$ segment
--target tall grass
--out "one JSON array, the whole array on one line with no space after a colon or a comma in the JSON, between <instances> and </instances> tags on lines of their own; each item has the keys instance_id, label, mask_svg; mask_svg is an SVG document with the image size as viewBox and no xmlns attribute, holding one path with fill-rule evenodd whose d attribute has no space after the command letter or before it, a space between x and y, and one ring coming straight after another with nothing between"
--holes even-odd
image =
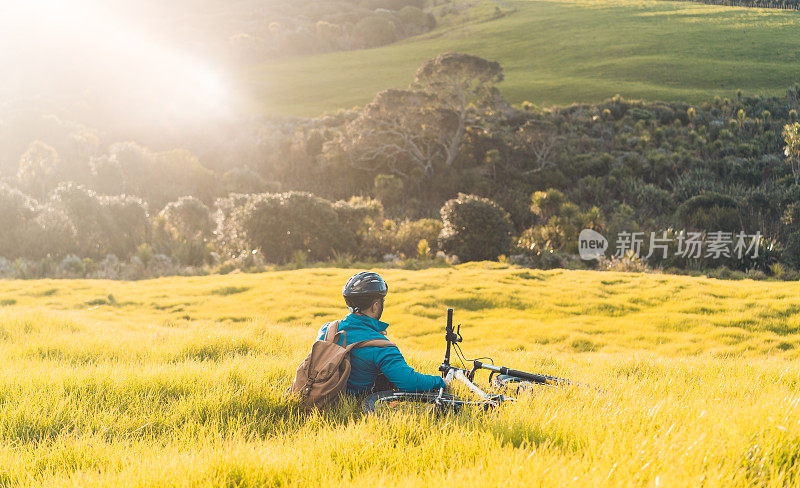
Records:
<instances>
[{"instance_id":1,"label":"tall grass","mask_svg":"<svg viewBox=\"0 0 800 488\"><path fill-rule=\"evenodd\" d=\"M566 377L603 387L605 393L581 387L542 390L493 411L474 410L439 418L424 415L364 417L355 398L325 412L304 412L282 396L318 325L343 313L339 287L354 270L330 268L238 275L161 279L141 282L59 281L0 281L0 299L17 300L0 311L0 486L264 486L502 484L520 486L796 486L800 481L800 368L796 360L798 297L796 284L580 271L531 271L482 263L422 271L384 270L391 290L385 311L390 333L415 367L432 373L441 360L444 307L456 305L467 354L489 354L502 364ZM87 301L111 294L116 302L88 306Z\"/></svg>"}]
</instances>

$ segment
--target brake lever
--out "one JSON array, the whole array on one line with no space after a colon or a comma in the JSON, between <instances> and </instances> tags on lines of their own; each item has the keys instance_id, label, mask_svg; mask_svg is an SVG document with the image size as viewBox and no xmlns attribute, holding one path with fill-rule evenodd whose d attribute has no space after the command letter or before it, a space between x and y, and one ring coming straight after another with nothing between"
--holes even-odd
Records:
<instances>
[{"instance_id":1,"label":"brake lever","mask_svg":"<svg viewBox=\"0 0 800 488\"><path fill-rule=\"evenodd\" d=\"M434 403L440 406L442 403L445 387L441 387ZM450 368L445 376L445 379L448 383L451 382L454 376L454 369Z\"/></svg>"}]
</instances>

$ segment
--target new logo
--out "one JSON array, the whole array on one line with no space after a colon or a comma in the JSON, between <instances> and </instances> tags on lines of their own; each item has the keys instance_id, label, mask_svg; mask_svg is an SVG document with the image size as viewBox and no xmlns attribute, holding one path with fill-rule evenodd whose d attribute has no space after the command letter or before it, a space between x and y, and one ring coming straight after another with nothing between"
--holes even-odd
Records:
<instances>
[{"instance_id":1,"label":"new logo","mask_svg":"<svg viewBox=\"0 0 800 488\"><path fill-rule=\"evenodd\" d=\"M590 229L583 229L579 235L579 254L582 260L593 260L605 255L605 252L608 248L608 241L602 234Z\"/></svg>"}]
</instances>

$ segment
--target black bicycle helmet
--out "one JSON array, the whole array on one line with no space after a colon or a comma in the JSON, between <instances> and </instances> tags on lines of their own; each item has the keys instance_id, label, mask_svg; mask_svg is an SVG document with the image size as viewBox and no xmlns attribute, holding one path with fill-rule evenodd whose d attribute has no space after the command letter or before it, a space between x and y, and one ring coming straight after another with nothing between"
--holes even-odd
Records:
<instances>
[{"instance_id":1,"label":"black bicycle helmet","mask_svg":"<svg viewBox=\"0 0 800 488\"><path fill-rule=\"evenodd\" d=\"M342 289L342 294L349 309L354 313L360 312L368 308L377 300L385 297L388 292L388 285L377 273L364 271L351 276Z\"/></svg>"}]
</instances>

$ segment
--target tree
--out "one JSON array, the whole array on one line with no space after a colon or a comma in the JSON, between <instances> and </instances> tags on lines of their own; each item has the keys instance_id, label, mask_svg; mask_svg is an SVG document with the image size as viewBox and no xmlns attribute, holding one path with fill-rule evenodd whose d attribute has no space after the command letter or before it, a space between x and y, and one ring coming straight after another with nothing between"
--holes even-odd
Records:
<instances>
[{"instance_id":1,"label":"tree","mask_svg":"<svg viewBox=\"0 0 800 488\"><path fill-rule=\"evenodd\" d=\"M407 179L411 177L421 178L452 166L457 158L467 128L484 129L473 109L493 107L500 97L494 85L503 80L502 69L498 63L467 54L447 53L424 62L418 70L414 81L408 90L389 89L379 93L354 121L348 123L342 136L336 143L339 152L353 167L380 172L388 172Z\"/></svg>"},{"instance_id":2,"label":"tree","mask_svg":"<svg viewBox=\"0 0 800 488\"><path fill-rule=\"evenodd\" d=\"M42 204L46 201L48 193L54 184L54 177L59 160L58 155L54 148L40 141L34 141L29 146L25 153L20 158L17 177L22 188L27 188L33 196L35 194Z\"/></svg>"},{"instance_id":3,"label":"tree","mask_svg":"<svg viewBox=\"0 0 800 488\"><path fill-rule=\"evenodd\" d=\"M423 63L417 71L412 87L436 95L446 107L457 115L458 125L447 146L445 166L451 166L456 157L467 126L475 121L468 112L469 106L491 105L500 97L495 85L503 81L503 70L499 63L468 54L460 53L444 53Z\"/></svg>"},{"instance_id":4,"label":"tree","mask_svg":"<svg viewBox=\"0 0 800 488\"><path fill-rule=\"evenodd\" d=\"M147 204L140 198L128 195L115 195L98 198L99 202L102 208L102 212L108 216L107 222L108 226L103 232L107 241L107 249L103 250L100 254L113 254L119 257L127 257L132 255L141 244L146 242L150 236L150 222L147 209Z\"/></svg>"},{"instance_id":5,"label":"tree","mask_svg":"<svg viewBox=\"0 0 800 488\"><path fill-rule=\"evenodd\" d=\"M344 36L341 26L321 20L316 23L315 30L317 38L323 43L326 51L330 51L338 49Z\"/></svg>"},{"instance_id":6,"label":"tree","mask_svg":"<svg viewBox=\"0 0 800 488\"><path fill-rule=\"evenodd\" d=\"M554 157L563 139L558 133L556 128L550 123L544 123L533 121L529 121L516 132L516 139L524 151L532 155L529 161L531 164L526 165L525 172L529 174L540 172L554 165Z\"/></svg>"},{"instance_id":7,"label":"tree","mask_svg":"<svg viewBox=\"0 0 800 488\"><path fill-rule=\"evenodd\" d=\"M108 159L117 164L124 177L124 193L128 193L146 197L146 191L149 183L150 175L154 173L155 167L152 153L145 147L132 142L114 143L109 149Z\"/></svg>"},{"instance_id":8,"label":"tree","mask_svg":"<svg viewBox=\"0 0 800 488\"><path fill-rule=\"evenodd\" d=\"M261 193L268 189L268 185L259 174L246 167L236 167L225 172L222 176L222 182L226 193Z\"/></svg>"},{"instance_id":9,"label":"tree","mask_svg":"<svg viewBox=\"0 0 800 488\"><path fill-rule=\"evenodd\" d=\"M784 148L784 153L790 166L794 180L796 185L800 184L800 123L795 122L784 126L783 135L786 144Z\"/></svg>"},{"instance_id":10,"label":"tree","mask_svg":"<svg viewBox=\"0 0 800 488\"><path fill-rule=\"evenodd\" d=\"M59 183L57 188L52 192L49 203L56 211L61 212L66 216L74 227L76 232L76 244L78 255L100 258L107 254L109 240L111 232L112 223L109 215L94 192L72 182Z\"/></svg>"},{"instance_id":11,"label":"tree","mask_svg":"<svg viewBox=\"0 0 800 488\"><path fill-rule=\"evenodd\" d=\"M439 236L440 247L447 253L455 254L463 261L494 259L509 250L513 229L508 213L495 203L490 200L473 195L459 194L457 198L448 200L440 210L443 226Z\"/></svg>"},{"instance_id":12,"label":"tree","mask_svg":"<svg viewBox=\"0 0 800 488\"><path fill-rule=\"evenodd\" d=\"M351 165L375 171L386 171L405 178L433 173L436 167L452 159L450 151L458 129L457 113L442 107L436 95L408 90L389 89L379 93L371 103L367 105L359 117L347 125L347 137L340 148Z\"/></svg>"},{"instance_id":13,"label":"tree","mask_svg":"<svg viewBox=\"0 0 800 488\"><path fill-rule=\"evenodd\" d=\"M605 220L599 208L593 207L585 213L574 203L568 200L563 193L555 189L550 189L546 191L537 191L532 195L530 210L536 217L537 224L523 232L518 242L518 246L527 252L536 254L546 250L576 253L579 233L583 229L602 231L605 225Z\"/></svg>"},{"instance_id":14,"label":"tree","mask_svg":"<svg viewBox=\"0 0 800 488\"><path fill-rule=\"evenodd\" d=\"M24 244L24 237L33 220L39 212L38 204L33 199L19 191L5 184L0 183L0 228L4 230L0 234L0 257L10 258L12 259L24 255L25 251Z\"/></svg>"},{"instance_id":15,"label":"tree","mask_svg":"<svg viewBox=\"0 0 800 488\"><path fill-rule=\"evenodd\" d=\"M193 266L201 265L208 260L210 250L207 246L207 242L211 235L212 227L211 211L201 200L191 196L185 196L166 205L159 215L156 226L156 232L159 237L157 242L166 246L166 251L181 262Z\"/></svg>"},{"instance_id":16,"label":"tree","mask_svg":"<svg viewBox=\"0 0 800 488\"><path fill-rule=\"evenodd\" d=\"M101 156L90 159L90 163L93 185L93 187L98 193L108 195L115 195L125 193L126 186L125 181L125 175L120 164L115 158L111 158L107 156Z\"/></svg>"}]
</instances>

